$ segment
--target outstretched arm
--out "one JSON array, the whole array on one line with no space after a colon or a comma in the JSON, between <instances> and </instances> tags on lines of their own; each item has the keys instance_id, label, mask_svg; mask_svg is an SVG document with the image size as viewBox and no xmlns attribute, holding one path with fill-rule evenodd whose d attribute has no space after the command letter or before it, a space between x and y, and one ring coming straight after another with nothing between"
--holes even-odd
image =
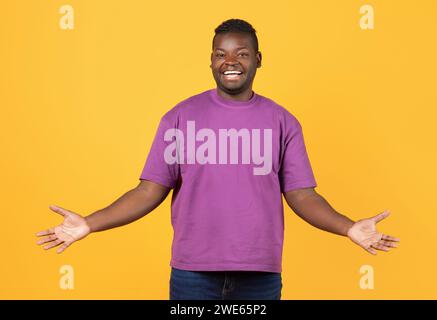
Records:
<instances>
[{"instance_id":1,"label":"outstretched arm","mask_svg":"<svg viewBox=\"0 0 437 320\"><path fill-rule=\"evenodd\" d=\"M339 235L346 236L351 240L372 254L376 254L375 249L385 251L389 251L390 248L397 247L396 243L400 239L383 234L376 230L376 223L387 217L389 213L387 210L373 217L355 222L347 217L335 211L327 201L312 188L303 188L284 193L284 196L289 206L297 215L310 224L320 229Z\"/></svg>"},{"instance_id":2,"label":"outstretched arm","mask_svg":"<svg viewBox=\"0 0 437 320\"><path fill-rule=\"evenodd\" d=\"M61 245L56 253L62 253L68 246L77 241L84 238L92 232L97 232L125 225L139 219L147 214L157 207L165 199L171 189L150 181L142 180L137 187L127 192L109 206L84 217L76 213L58 206L51 205L50 209L64 217L64 221L58 226L38 232L36 236L47 236L36 243L38 244L48 243L43 249L49 249Z\"/></svg>"},{"instance_id":3,"label":"outstretched arm","mask_svg":"<svg viewBox=\"0 0 437 320\"><path fill-rule=\"evenodd\" d=\"M92 231L90 232L97 232L125 225L137 220L149 213L162 203L168 194L170 189L159 184L146 180L141 180L140 184L135 188L126 193L109 206L94 213L84 218Z\"/></svg>"}]
</instances>

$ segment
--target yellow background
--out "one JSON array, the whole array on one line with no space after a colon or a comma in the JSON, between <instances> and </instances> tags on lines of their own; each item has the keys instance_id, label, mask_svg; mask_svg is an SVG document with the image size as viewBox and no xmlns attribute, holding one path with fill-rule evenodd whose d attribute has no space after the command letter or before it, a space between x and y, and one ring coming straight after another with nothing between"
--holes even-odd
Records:
<instances>
[{"instance_id":1,"label":"yellow background","mask_svg":"<svg viewBox=\"0 0 437 320\"><path fill-rule=\"evenodd\" d=\"M340 212L354 219L369 217L389 208L393 214L378 225L381 231L401 238L401 247L391 252L372 256L345 238L321 231L307 224L286 208L283 272L283 299L437 299L437 278L436 237L437 211L435 187L437 96L436 83L437 65L436 61L437 5L435 1L254 1L67 1L9 1L0 2L1 203L1 232L0 297L10 299L168 299L172 231L170 221L170 197L157 209L141 220L128 226L94 234L58 255L52 250L44 251L35 244L35 232L61 223L61 217L47 208L52 203L84 215L105 207L136 185L161 116L181 100L216 86L208 65L214 28L228 18L247 19L258 32L263 64L255 79L254 90L274 100L292 112L302 123L308 150L318 184L317 190ZM361 30L359 7L369 3L375 8L375 30ZM61 30L59 7L71 4L75 11L75 30ZM59 267L71 264L75 272L75 290L61 290ZM360 289L360 267L366 264L373 266L375 274L375 290Z\"/></svg>"}]
</instances>

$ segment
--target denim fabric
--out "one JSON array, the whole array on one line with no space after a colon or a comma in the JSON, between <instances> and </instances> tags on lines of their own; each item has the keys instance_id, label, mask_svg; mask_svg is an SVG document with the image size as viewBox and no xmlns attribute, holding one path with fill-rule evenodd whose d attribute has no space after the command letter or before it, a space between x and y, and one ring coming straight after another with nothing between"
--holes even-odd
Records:
<instances>
[{"instance_id":1,"label":"denim fabric","mask_svg":"<svg viewBox=\"0 0 437 320\"><path fill-rule=\"evenodd\" d=\"M281 296L282 282L281 273L250 271L189 271L177 269L173 267L171 271L170 282L170 300L280 300Z\"/></svg>"}]
</instances>

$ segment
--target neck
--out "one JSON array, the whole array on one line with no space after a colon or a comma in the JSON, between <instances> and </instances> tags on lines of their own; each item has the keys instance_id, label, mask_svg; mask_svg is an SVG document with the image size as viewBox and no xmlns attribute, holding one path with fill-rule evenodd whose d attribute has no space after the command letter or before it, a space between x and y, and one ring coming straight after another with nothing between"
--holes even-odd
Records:
<instances>
[{"instance_id":1,"label":"neck","mask_svg":"<svg viewBox=\"0 0 437 320\"><path fill-rule=\"evenodd\" d=\"M217 94L226 99L238 101L247 101L251 99L253 95L253 92L251 87L247 89L242 92L234 94L230 94L217 87Z\"/></svg>"}]
</instances>

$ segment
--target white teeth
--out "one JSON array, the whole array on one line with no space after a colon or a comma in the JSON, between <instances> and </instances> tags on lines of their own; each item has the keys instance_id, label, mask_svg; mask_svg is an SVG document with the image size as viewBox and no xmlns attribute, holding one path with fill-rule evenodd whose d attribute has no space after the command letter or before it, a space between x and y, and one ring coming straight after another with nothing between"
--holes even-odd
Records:
<instances>
[{"instance_id":1,"label":"white teeth","mask_svg":"<svg viewBox=\"0 0 437 320\"><path fill-rule=\"evenodd\" d=\"M230 74L234 74L238 75L242 73L238 71L225 71L224 74L226 75Z\"/></svg>"}]
</instances>

